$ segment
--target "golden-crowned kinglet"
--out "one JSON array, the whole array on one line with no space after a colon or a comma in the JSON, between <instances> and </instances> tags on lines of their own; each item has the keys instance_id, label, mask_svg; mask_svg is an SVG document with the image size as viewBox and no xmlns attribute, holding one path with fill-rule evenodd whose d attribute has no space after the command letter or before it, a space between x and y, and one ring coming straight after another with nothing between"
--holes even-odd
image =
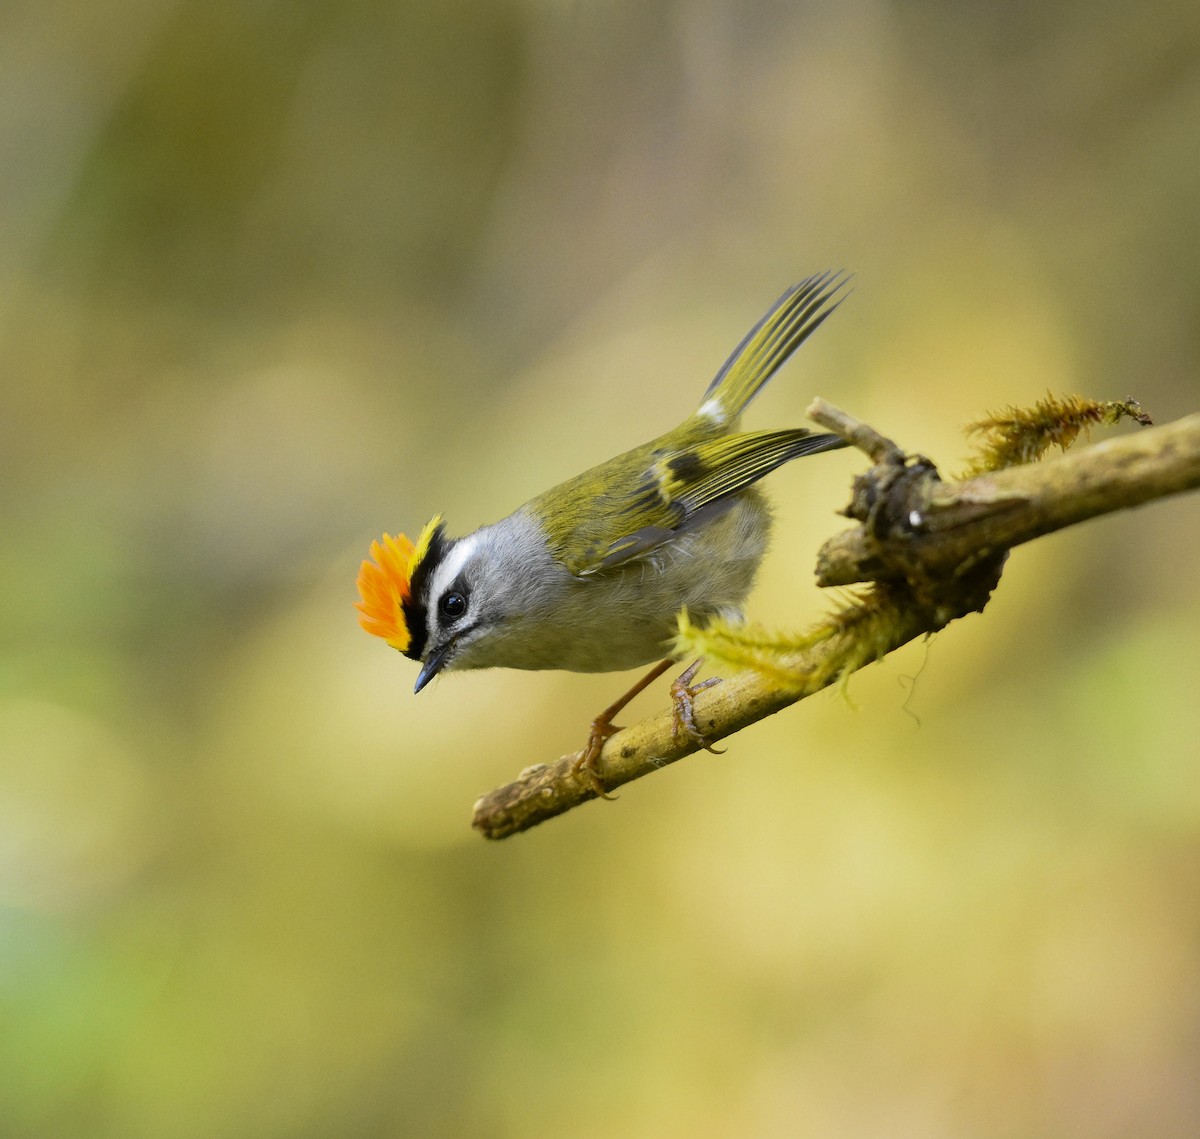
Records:
<instances>
[{"instance_id":1,"label":"golden-crowned kinglet","mask_svg":"<svg viewBox=\"0 0 1200 1139\"><path fill-rule=\"evenodd\" d=\"M680 610L700 624L716 615L736 619L766 548L771 516L757 481L789 460L846 446L841 437L801 430L737 432L741 412L789 357L837 306L846 278L826 271L788 289L737 346L707 388L698 409L673 430L545 491L505 518L461 538L448 538L440 514L425 527L414 546L403 534L374 541L358 576L360 624L421 665L415 693L442 671L495 667L593 672L630 669L659 659L669 652ZM628 699L671 665L669 660L597 719L580 762L591 770L617 713ZM673 687L678 723L701 741L691 716L692 668Z\"/></svg>"}]
</instances>

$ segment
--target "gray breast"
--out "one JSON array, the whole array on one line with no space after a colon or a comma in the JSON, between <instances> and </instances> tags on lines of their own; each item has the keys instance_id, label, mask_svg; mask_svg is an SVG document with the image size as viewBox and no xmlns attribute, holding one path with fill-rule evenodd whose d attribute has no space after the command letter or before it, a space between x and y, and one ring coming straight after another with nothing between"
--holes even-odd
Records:
<instances>
[{"instance_id":1,"label":"gray breast","mask_svg":"<svg viewBox=\"0 0 1200 1139\"><path fill-rule=\"evenodd\" d=\"M563 669L586 672L622 670L650 663L669 655L679 610L686 607L694 619L702 620L718 613L736 613L752 587L755 572L765 550L770 522L765 502L756 491L740 495L730 509L636 560L583 578L572 575L552 558L534 521L519 512L497 526L507 526L503 542L495 543L500 558L511 557L512 564L494 567L488 578L508 582L502 627L470 648L456 667L472 668Z\"/></svg>"}]
</instances>

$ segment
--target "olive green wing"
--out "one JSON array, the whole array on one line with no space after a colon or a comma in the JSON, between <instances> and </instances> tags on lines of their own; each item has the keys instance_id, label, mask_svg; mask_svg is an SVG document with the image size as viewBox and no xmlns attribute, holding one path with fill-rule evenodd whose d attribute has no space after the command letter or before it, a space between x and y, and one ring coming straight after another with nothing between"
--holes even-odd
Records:
<instances>
[{"instance_id":1,"label":"olive green wing","mask_svg":"<svg viewBox=\"0 0 1200 1139\"><path fill-rule=\"evenodd\" d=\"M572 539L559 545L558 554L573 574L583 577L645 556L721 507L733 496L792 459L846 446L839 436L814 434L802 429L745 433L698 441L675 449L648 453L649 464L618 501L609 496L590 504L593 515L573 532Z\"/></svg>"}]
</instances>

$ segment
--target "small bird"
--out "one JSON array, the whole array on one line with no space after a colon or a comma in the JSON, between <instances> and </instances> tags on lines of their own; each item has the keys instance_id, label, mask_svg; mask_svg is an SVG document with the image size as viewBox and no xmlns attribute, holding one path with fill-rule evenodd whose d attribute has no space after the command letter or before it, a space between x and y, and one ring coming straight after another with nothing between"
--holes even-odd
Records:
<instances>
[{"instance_id":1,"label":"small bird","mask_svg":"<svg viewBox=\"0 0 1200 1139\"><path fill-rule=\"evenodd\" d=\"M788 460L845 447L842 437L800 429L738 432L743 410L790 356L841 303L848 277L825 271L788 289L739 343L708 386L698 409L674 429L539 494L505 518L457 539L448 536L440 514L428 523L414 544L402 534L374 541L357 577L361 626L421 665L413 692L419 692L441 672L492 667L600 672L629 669L660 660L651 673L596 718L576 765L600 795L606 794L595 768L605 739L617 730L612 720L631 698L671 667L670 649L681 609L699 624L716 617L737 621L767 546L771 519L758 481ZM698 661L671 685L677 727L709 747L694 723L692 698L717 679L692 686Z\"/></svg>"}]
</instances>

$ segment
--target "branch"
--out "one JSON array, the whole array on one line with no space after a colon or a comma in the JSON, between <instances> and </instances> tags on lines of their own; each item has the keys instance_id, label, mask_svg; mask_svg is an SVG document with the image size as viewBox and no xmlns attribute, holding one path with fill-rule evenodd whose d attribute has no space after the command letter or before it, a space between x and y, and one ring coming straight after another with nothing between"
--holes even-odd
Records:
<instances>
[{"instance_id":1,"label":"branch","mask_svg":"<svg viewBox=\"0 0 1200 1139\"><path fill-rule=\"evenodd\" d=\"M859 486L848 513L864 522L828 541L818 556L817 581L822 587L905 577L915 564L931 575L946 574L983 553L1004 550L1099 515L1131 507L1200 486L1200 414L1194 414L1172 424L1113 439L1039 463L984 473L961 482L941 482L931 465L910 465L895 472L882 492L878 480ZM836 431L843 415L817 400L808 411L813 420Z\"/></svg>"},{"instance_id":2,"label":"branch","mask_svg":"<svg viewBox=\"0 0 1200 1139\"><path fill-rule=\"evenodd\" d=\"M696 700L696 722L710 742L716 742L822 689L919 636L939 630L952 620L985 607L1011 547L1087 519L1200 486L1200 414L1035 464L986 473L958 482L943 482L929 460L909 457L875 430L818 400L808 412L814 420L842 435L874 459L874 466L856 480L853 501L844 513L861 523L828 541L818 556L818 584L875 583L869 592L800 641L751 637L721 630L695 632L691 643L712 660L755 668L735 673ZM597 797L588 779L576 771L574 755L524 770L516 781L491 792L476 803L473 824L487 838L504 838ZM599 776L611 790L700 750L693 740L675 735L673 715L668 710L618 732L607 741L599 762Z\"/></svg>"}]
</instances>

